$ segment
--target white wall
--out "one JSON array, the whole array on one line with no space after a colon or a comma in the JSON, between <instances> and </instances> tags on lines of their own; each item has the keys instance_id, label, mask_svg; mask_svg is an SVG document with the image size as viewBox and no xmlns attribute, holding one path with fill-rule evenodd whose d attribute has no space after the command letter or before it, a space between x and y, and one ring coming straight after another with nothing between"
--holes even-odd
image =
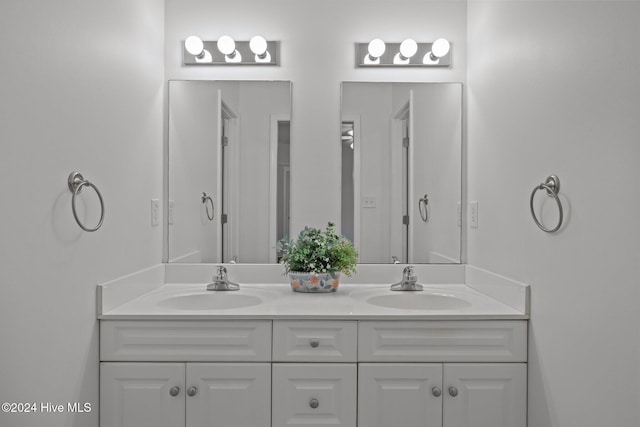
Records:
<instances>
[{"instance_id":1,"label":"white wall","mask_svg":"<svg viewBox=\"0 0 640 427\"><path fill-rule=\"evenodd\" d=\"M324 227L328 220L340 224L340 136L340 81L466 81L466 2L456 0L442 1L389 0L311 1L292 0L225 2L214 2L202 0L166 0L165 71L169 79L291 80L293 84L291 163L292 183L292 236L305 225ZM186 67L181 64L181 44L188 35L196 34L206 40L215 40L226 33L240 40L247 40L256 33L281 42L281 65L277 67ZM445 37L452 41L453 67L441 69L355 69L354 44L378 37L391 41L398 41L410 36L422 41L431 41L438 37Z\"/></svg>"},{"instance_id":2,"label":"white wall","mask_svg":"<svg viewBox=\"0 0 640 427\"><path fill-rule=\"evenodd\" d=\"M0 402L90 402L94 410L88 414L0 414L0 426L62 426L89 427L98 425L98 340L95 301L95 284L161 262L162 228L150 225L150 199L162 197L163 4L161 0L118 1L41 1L3 0L0 4L0 140L3 148L0 158L0 188L3 209L0 230ZM99 187L106 204L105 224L95 233L85 233L75 224L71 211L71 196L66 183L70 171L78 170ZM94 208L96 200L89 190L82 192L82 202ZM95 225L98 213L92 208L85 221Z\"/></svg>"},{"instance_id":3,"label":"white wall","mask_svg":"<svg viewBox=\"0 0 640 427\"><path fill-rule=\"evenodd\" d=\"M529 283L532 288L532 316L530 324L529 371L529 427L580 426L631 426L640 423L639 287L640 235L637 219L640 208L640 144L637 139L640 134L640 50L640 2L536 2L469 2L468 113L468 198L479 202L479 229L468 229L468 263ZM553 172L560 177L562 199L567 213L561 232L547 235L536 227L529 213L529 196L533 188ZM550 222L554 205L546 203Z\"/></svg>"}]
</instances>

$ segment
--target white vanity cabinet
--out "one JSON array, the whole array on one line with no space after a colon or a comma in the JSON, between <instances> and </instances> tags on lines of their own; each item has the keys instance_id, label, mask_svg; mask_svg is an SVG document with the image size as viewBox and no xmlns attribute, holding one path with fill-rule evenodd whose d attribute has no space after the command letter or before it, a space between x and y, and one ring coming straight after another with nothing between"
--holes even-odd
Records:
<instances>
[{"instance_id":1,"label":"white vanity cabinet","mask_svg":"<svg viewBox=\"0 0 640 427\"><path fill-rule=\"evenodd\" d=\"M259 364L224 363L150 363L104 362L101 364L100 381L101 405L100 419L101 426L125 427L130 426L205 427L239 425L250 427L269 427L271 415L270 395L271 391L271 365L267 363Z\"/></svg>"},{"instance_id":2,"label":"white vanity cabinet","mask_svg":"<svg viewBox=\"0 0 640 427\"><path fill-rule=\"evenodd\" d=\"M244 320L226 321L183 321L146 320L142 321L101 321L100 328L101 353L100 384L101 401L100 410L100 427L153 427L160 426L183 427L225 427L238 425L245 427L268 427L271 423L271 321L248 321Z\"/></svg>"},{"instance_id":3,"label":"white vanity cabinet","mask_svg":"<svg viewBox=\"0 0 640 427\"><path fill-rule=\"evenodd\" d=\"M527 320L330 320L319 316L318 320L281 319L263 320L101 320L100 427L151 426L193 427L208 426L277 427L313 426L378 427L526 427Z\"/></svg>"},{"instance_id":4,"label":"white vanity cabinet","mask_svg":"<svg viewBox=\"0 0 640 427\"><path fill-rule=\"evenodd\" d=\"M361 321L358 328L359 337L358 422L360 427L386 427L392 425L410 427L526 427L526 363L527 321Z\"/></svg>"},{"instance_id":5,"label":"white vanity cabinet","mask_svg":"<svg viewBox=\"0 0 640 427\"><path fill-rule=\"evenodd\" d=\"M340 427L355 427L357 415L357 321L307 320L273 320L273 335L272 404L273 420L272 427L317 427L329 425Z\"/></svg>"},{"instance_id":6,"label":"white vanity cabinet","mask_svg":"<svg viewBox=\"0 0 640 427\"><path fill-rule=\"evenodd\" d=\"M522 363L490 364L483 363L477 364L371 364L361 363L359 367L358 415L359 425L365 427L386 427L394 424L409 427L526 427L526 365Z\"/></svg>"}]
</instances>

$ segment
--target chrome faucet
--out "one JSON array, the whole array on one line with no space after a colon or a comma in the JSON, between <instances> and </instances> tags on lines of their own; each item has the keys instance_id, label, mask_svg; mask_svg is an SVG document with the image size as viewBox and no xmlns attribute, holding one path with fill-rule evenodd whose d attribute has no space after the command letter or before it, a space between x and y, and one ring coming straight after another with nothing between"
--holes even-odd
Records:
<instances>
[{"instance_id":1,"label":"chrome faucet","mask_svg":"<svg viewBox=\"0 0 640 427\"><path fill-rule=\"evenodd\" d=\"M417 277L414 273L412 266L406 266L403 271L403 276L401 281L390 286L392 291L423 291L423 286L417 283Z\"/></svg>"},{"instance_id":2,"label":"chrome faucet","mask_svg":"<svg viewBox=\"0 0 640 427\"><path fill-rule=\"evenodd\" d=\"M213 278L213 282L208 284L206 289L209 291L235 291L240 289L239 285L228 280L226 267L222 266L217 266L217 274Z\"/></svg>"},{"instance_id":3,"label":"chrome faucet","mask_svg":"<svg viewBox=\"0 0 640 427\"><path fill-rule=\"evenodd\" d=\"M392 256L393 265L394 264L400 264L400 261L398 257L394 255L395 256Z\"/></svg>"}]
</instances>

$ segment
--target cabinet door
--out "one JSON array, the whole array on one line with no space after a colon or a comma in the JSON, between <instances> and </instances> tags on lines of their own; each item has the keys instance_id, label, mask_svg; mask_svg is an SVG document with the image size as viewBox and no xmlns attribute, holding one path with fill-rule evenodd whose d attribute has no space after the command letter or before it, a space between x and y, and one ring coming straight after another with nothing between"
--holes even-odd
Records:
<instances>
[{"instance_id":1,"label":"cabinet door","mask_svg":"<svg viewBox=\"0 0 640 427\"><path fill-rule=\"evenodd\" d=\"M193 363L187 365L186 383L187 427L226 427L231 426L254 427L269 427L271 420L271 367L269 363L255 364L215 363L211 364Z\"/></svg>"},{"instance_id":2,"label":"cabinet door","mask_svg":"<svg viewBox=\"0 0 640 427\"><path fill-rule=\"evenodd\" d=\"M521 363L505 364L484 364L445 364L443 384L445 427L451 426L460 427L526 427L526 364Z\"/></svg>"},{"instance_id":3,"label":"cabinet door","mask_svg":"<svg viewBox=\"0 0 640 427\"><path fill-rule=\"evenodd\" d=\"M184 426L185 420L185 393L184 389L185 365L181 363L114 363L100 363L100 425L106 427L139 427L143 426L166 427L175 427Z\"/></svg>"},{"instance_id":4,"label":"cabinet door","mask_svg":"<svg viewBox=\"0 0 640 427\"><path fill-rule=\"evenodd\" d=\"M357 371L356 364L274 364L272 379L273 383L272 392L273 427L289 427L302 426L306 427L337 426L356 427L356 415Z\"/></svg>"},{"instance_id":5,"label":"cabinet door","mask_svg":"<svg viewBox=\"0 0 640 427\"><path fill-rule=\"evenodd\" d=\"M412 427L442 427L442 364L369 364L361 363L359 367L358 402L358 418L360 427L389 427L393 426Z\"/></svg>"}]
</instances>

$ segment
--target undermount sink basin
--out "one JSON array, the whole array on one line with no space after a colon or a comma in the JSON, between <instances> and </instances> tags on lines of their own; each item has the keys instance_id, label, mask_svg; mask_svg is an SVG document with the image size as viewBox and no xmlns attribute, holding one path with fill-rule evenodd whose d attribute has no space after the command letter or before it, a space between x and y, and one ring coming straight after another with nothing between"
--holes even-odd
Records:
<instances>
[{"instance_id":1,"label":"undermount sink basin","mask_svg":"<svg viewBox=\"0 0 640 427\"><path fill-rule=\"evenodd\" d=\"M365 301L369 304L388 308L417 310L456 310L470 307L471 303L467 301L451 295L417 292L399 292L394 294L374 296Z\"/></svg>"},{"instance_id":2,"label":"undermount sink basin","mask_svg":"<svg viewBox=\"0 0 640 427\"><path fill-rule=\"evenodd\" d=\"M168 298L159 302L158 305L167 308L182 310L219 310L241 308L257 305L262 303L262 299L256 296L239 294L233 292L217 291L210 292L176 296Z\"/></svg>"}]
</instances>

